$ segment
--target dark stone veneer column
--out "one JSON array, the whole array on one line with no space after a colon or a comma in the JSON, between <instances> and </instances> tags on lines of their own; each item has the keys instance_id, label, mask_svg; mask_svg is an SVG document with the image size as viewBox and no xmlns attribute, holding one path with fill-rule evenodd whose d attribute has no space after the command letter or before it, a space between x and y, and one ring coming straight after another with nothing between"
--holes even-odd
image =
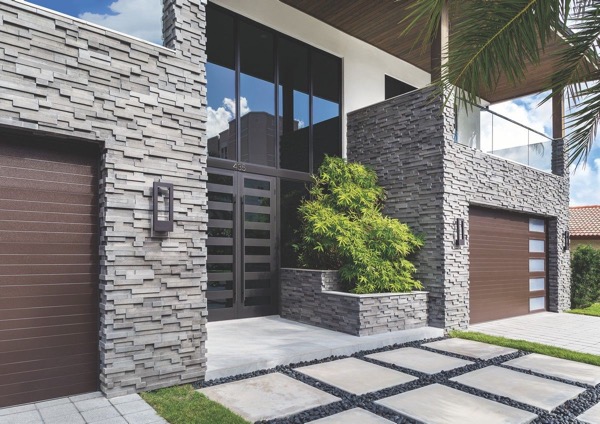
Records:
<instances>
[{"instance_id":1,"label":"dark stone veneer column","mask_svg":"<svg viewBox=\"0 0 600 424\"><path fill-rule=\"evenodd\" d=\"M454 142L454 110L450 106L442 112L441 99L433 97L431 88L424 88L353 112L348 114L348 158L374 167L388 194L384 213L402 220L425 238L425 246L417 256L418 277L430 293L429 325L447 329L466 328L469 322L469 205L476 205L547 217L549 224L549 310L562 311L569 307L570 279L569 252L563 252L564 232L568 227L569 181L562 141L554 142L553 169L555 175L505 160ZM454 220L464 218L468 243L461 248L454 247Z\"/></svg>"}]
</instances>

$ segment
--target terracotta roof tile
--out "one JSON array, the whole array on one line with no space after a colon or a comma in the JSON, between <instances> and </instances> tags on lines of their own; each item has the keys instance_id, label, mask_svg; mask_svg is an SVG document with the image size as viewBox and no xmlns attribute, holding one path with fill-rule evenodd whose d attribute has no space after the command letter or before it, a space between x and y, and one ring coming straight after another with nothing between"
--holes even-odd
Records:
<instances>
[{"instance_id":1,"label":"terracotta roof tile","mask_svg":"<svg viewBox=\"0 0 600 424\"><path fill-rule=\"evenodd\" d=\"M595 205L589 206L570 207L570 236L589 237L600 236L600 205Z\"/></svg>"}]
</instances>

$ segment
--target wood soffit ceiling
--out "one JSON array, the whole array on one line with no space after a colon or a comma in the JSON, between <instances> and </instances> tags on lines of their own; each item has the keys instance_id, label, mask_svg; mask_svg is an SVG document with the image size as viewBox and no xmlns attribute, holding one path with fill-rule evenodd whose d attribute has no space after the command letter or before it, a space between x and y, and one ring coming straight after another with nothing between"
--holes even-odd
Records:
<instances>
[{"instance_id":1,"label":"wood soffit ceiling","mask_svg":"<svg viewBox=\"0 0 600 424\"><path fill-rule=\"evenodd\" d=\"M404 36L400 35L406 26L401 22L407 14L406 7L412 0L397 1L393 0L279 0L346 33L368 43L431 74L430 48L414 43L422 26L418 25ZM541 91L544 85L551 76L555 60L553 56L561 47L562 43L558 40L549 45L539 64L530 66L526 73L526 80L517 86L510 84L505 78L501 78L496 91L492 93L482 93L480 96L492 103L498 102L534 93Z\"/></svg>"}]
</instances>

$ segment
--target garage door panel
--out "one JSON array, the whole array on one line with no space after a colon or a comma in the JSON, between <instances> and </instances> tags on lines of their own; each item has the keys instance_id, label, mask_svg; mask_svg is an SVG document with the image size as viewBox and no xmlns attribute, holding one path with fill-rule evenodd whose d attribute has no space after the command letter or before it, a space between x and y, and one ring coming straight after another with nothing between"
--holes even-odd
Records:
<instances>
[{"instance_id":1,"label":"garage door panel","mask_svg":"<svg viewBox=\"0 0 600 424\"><path fill-rule=\"evenodd\" d=\"M66 244L48 243L16 243L0 242L0 255L15 255L20 254L28 256L29 255L80 255L84 252L94 252L98 250L96 240L93 239L94 243L83 244L71 243ZM97 260L96 255L93 259Z\"/></svg>"},{"instance_id":2,"label":"garage door panel","mask_svg":"<svg viewBox=\"0 0 600 424\"><path fill-rule=\"evenodd\" d=\"M63 209L55 212L80 213L95 213L97 206L97 198L84 194L76 194L59 191L50 192L37 190L25 192L19 189L3 187L0 199L0 210L10 210L39 211L44 212L50 209L49 212L54 212L53 207L62 205Z\"/></svg>"},{"instance_id":3,"label":"garage door panel","mask_svg":"<svg viewBox=\"0 0 600 424\"><path fill-rule=\"evenodd\" d=\"M4 254L0 253L0 261L7 265L17 265L21 264L38 265L59 265L67 263L77 265L95 263L96 259L95 256L88 253L84 254L53 254L49 251L47 255L41 254L32 254L28 255L18 254Z\"/></svg>"},{"instance_id":4,"label":"garage door panel","mask_svg":"<svg viewBox=\"0 0 600 424\"><path fill-rule=\"evenodd\" d=\"M21 297L6 298L3 296L0 300L0 308L8 312L15 309L46 308L68 306L90 305L91 303L96 301L98 298L95 292L89 294L71 295L63 295L45 296L39 297L35 296Z\"/></svg>"},{"instance_id":5,"label":"garage door panel","mask_svg":"<svg viewBox=\"0 0 600 424\"><path fill-rule=\"evenodd\" d=\"M16 382L15 379L26 373L35 373L48 368L55 366L60 369L74 365L80 365L87 364L90 368L99 366L96 356L93 354L81 354L79 355L70 355L67 357L46 358L46 357L34 360L18 362L14 362L9 365L0 364L0 372L6 379L1 382L0 384L4 383L9 384L9 378L13 378L12 382ZM33 380L39 378L39 374L37 375L32 375L33 378L27 378L27 381Z\"/></svg>"},{"instance_id":6,"label":"garage door panel","mask_svg":"<svg viewBox=\"0 0 600 424\"><path fill-rule=\"evenodd\" d=\"M58 233L91 234L95 234L96 224L94 223L62 223L42 222L23 220L0 220L0 231L25 232L35 232Z\"/></svg>"},{"instance_id":7,"label":"garage door panel","mask_svg":"<svg viewBox=\"0 0 600 424\"><path fill-rule=\"evenodd\" d=\"M9 397L14 393L28 394L28 392L35 391L46 385L52 385L56 390L60 390L64 387L73 386L73 385L78 386L83 376L88 379L94 375L89 369L89 365L87 366L74 366L72 370L66 372L68 373L56 377L48 376L48 378L42 378L38 372L38 378L35 380L3 385L0 385L0 399L3 397ZM57 395L50 396L55 397L65 396L69 393L65 394Z\"/></svg>"},{"instance_id":8,"label":"garage door panel","mask_svg":"<svg viewBox=\"0 0 600 424\"><path fill-rule=\"evenodd\" d=\"M66 316L71 316L75 317L83 315L90 312L92 310L97 310L97 307L93 308L89 305L70 305L66 306L61 306L37 308L25 309L7 309L2 312L2 316L4 320L12 320L49 317Z\"/></svg>"},{"instance_id":9,"label":"garage door panel","mask_svg":"<svg viewBox=\"0 0 600 424\"><path fill-rule=\"evenodd\" d=\"M16 221L46 223L50 224L57 223L82 224L93 225L97 225L97 218L95 214L89 213L76 214L74 213L50 213L46 211L35 212L19 210L4 210L0 212L2 215L2 219L6 222Z\"/></svg>"},{"instance_id":10,"label":"garage door panel","mask_svg":"<svg viewBox=\"0 0 600 424\"><path fill-rule=\"evenodd\" d=\"M15 133L0 133L0 288L2 295L0 299L0 407L98 390L98 338L99 297L98 290L99 261L98 256L98 149L86 143L66 143L46 138L36 138Z\"/></svg>"},{"instance_id":11,"label":"garage door panel","mask_svg":"<svg viewBox=\"0 0 600 424\"><path fill-rule=\"evenodd\" d=\"M8 188L26 190L34 192L40 192L48 194L51 193L61 193L84 194L89 192L90 186L85 184L69 183L58 183L27 179L3 177L0 187L4 188ZM28 192L28 196L32 194Z\"/></svg>"},{"instance_id":12,"label":"garage door panel","mask_svg":"<svg viewBox=\"0 0 600 424\"><path fill-rule=\"evenodd\" d=\"M87 331L82 333L73 333L55 336L41 337L36 337L32 339L24 339L4 341L0 340L0 354L11 353L15 354L39 348L40 345L46 348L59 347L68 347L73 345L90 343L97 340L97 335Z\"/></svg>"},{"instance_id":13,"label":"garage door panel","mask_svg":"<svg viewBox=\"0 0 600 424\"><path fill-rule=\"evenodd\" d=\"M74 357L68 362L57 359L42 361L24 363L17 366L13 366L12 369L5 373L3 380L0 384L0 388L5 387L5 393L10 393L15 387L24 383L34 382L38 382L40 377L39 370L49 369L45 372L44 379L54 379L71 375L78 375L88 373L91 368L98 365L94 356L88 355L81 359Z\"/></svg>"},{"instance_id":14,"label":"garage door panel","mask_svg":"<svg viewBox=\"0 0 600 424\"><path fill-rule=\"evenodd\" d=\"M77 164L66 162L60 162L29 158L23 158L22 156L10 155L0 155L0 168L4 167L24 169L28 169L38 171L54 172L63 173L69 175L80 175L87 178L92 174L95 168L95 165L80 163L82 164Z\"/></svg>"},{"instance_id":15,"label":"garage door panel","mask_svg":"<svg viewBox=\"0 0 600 424\"><path fill-rule=\"evenodd\" d=\"M0 342L16 341L26 339L40 339L40 342L49 337L62 336L72 334L90 333L97 332L98 328L96 320L85 322L81 322L70 324L29 328L20 328L12 330L4 330L0 331Z\"/></svg>"},{"instance_id":16,"label":"garage door panel","mask_svg":"<svg viewBox=\"0 0 600 424\"><path fill-rule=\"evenodd\" d=\"M33 165L28 167L6 166L2 166L0 163L0 177L3 181L5 178L12 179L20 179L41 182L56 183L60 186L64 183L69 183L73 184L90 186L94 182L94 177L89 172L86 174L76 174L68 172L63 166L62 170L57 169L62 166L56 166L57 170L43 170L38 168Z\"/></svg>"},{"instance_id":17,"label":"garage door panel","mask_svg":"<svg viewBox=\"0 0 600 424\"><path fill-rule=\"evenodd\" d=\"M529 292L529 279L538 276L545 277L546 273L530 273L529 258L546 259L546 253L529 253L529 238L546 239L544 234L536 233L532 238L529 229L529 216L498 210L478 208L474 207L470 209L469 226L470 322L474 323L528 314L529 310L529 297L540 296L539 292Z\"/></svg>"},{"instance_id":18,"label":"garage door panel","mask_svg":"<svg viewBox=\"0 0 600 424\"><path fill-rule=\"evenodd\" d=\"M30 232L24 231L20 232L0 231L0 237L4 242L13 243L45 243L68 244L73 243L91 245L97 238L97 234L83 233L72 233L68 234L56 232Z\"/></svg>"},{"instance_id":19,"label":"garage door panel","mask_svg":"<svg viewBox=\"0 0 600 424\"><path fill-rule=\"evenodd\" d=\"M58 273L50 275L14 275L4 276L0 275L0 288L9 285L23 284L28 285L36 285L43 284L41 285L64 284L77 284L84 283L97 285L97 276L91 276L88 274L69 274Z\"/></svg>"},{"instance_id":20,"label":"garage door panel","mask_svg":"<svg viewBox=\"0 0 600 424\"><path fill-rule=\"evenodd\" d=\"M48 359L67 358L72 356L85 355L83 354L97 355L97 344L96 346L96 350L90 351L88 342L83 343L48 347L38 345L36 348L25 351L20 351L0 352L0 363L8 366L11 364L20 364L24 362L37 361L44 359Z\"/></svg>"},{"instance_id":21,"label":"garage door panel","mask_svg":"<svg viewBox=\"0 0 600 424\"><path fill-rule=\"evenodd\" d=\"M97 322L97 310L96 310L85 313L76 315L50 316L51 317L46 316L42 317L22 318L15 320L10 320L0 321L0 332L5 331L9 331L21 329L38 328L57 326L68 325L74 322L86 323L87 322Z\"/></svg>"}]
</instances>

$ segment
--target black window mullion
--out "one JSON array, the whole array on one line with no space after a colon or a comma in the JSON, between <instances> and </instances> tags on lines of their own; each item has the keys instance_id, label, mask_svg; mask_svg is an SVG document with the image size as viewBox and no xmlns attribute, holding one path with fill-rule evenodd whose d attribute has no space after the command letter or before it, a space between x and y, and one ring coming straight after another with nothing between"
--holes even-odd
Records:
<instances>
[{"instance_id":1,"label":"black window mullion","mask_svg":"<svg viewBox=\"0 0 600 424\"><path fill-rule=\"evenodd\" d=\"M309 107L309 173L313 174L315 172L314 167L314 163L313 154L314 150L313 143L313 80L312 65L313 49L309 48L307 61L308 59L308 73Z\"/></svg>"},{"instance_id":2,"label":"black window mullion","mask_svg":"<svg viewBox=\"0 0 600 424\"><path fill-rule=\"evenodd\" d=\"M240 113L241 109L240 102L240 79L241 69L240 52L239 29L240 21L237 15L234 15L235 23L234 27L235 53L235 110L236 118L235 116L237 130L236 133L236 161L241 162L241 134L242 130Z\"/></svg>"},{"instance_id":3,"label":"black window mullion","mask_svg":"<svg viewBox=\"0 0 600 424\"><path fill-rule=\"evenodd\" d=\"M274 83L275 91L274 95L275 97L275 156L276 154L275 163L275 167L280 169L280 103L281 99L279 97L280 86L279 85L279 75L280 69L278 49L279 41L279 36L277 32L273 32L274 38L273 52L274 58Z\"/></svg>"}]
</instances>

